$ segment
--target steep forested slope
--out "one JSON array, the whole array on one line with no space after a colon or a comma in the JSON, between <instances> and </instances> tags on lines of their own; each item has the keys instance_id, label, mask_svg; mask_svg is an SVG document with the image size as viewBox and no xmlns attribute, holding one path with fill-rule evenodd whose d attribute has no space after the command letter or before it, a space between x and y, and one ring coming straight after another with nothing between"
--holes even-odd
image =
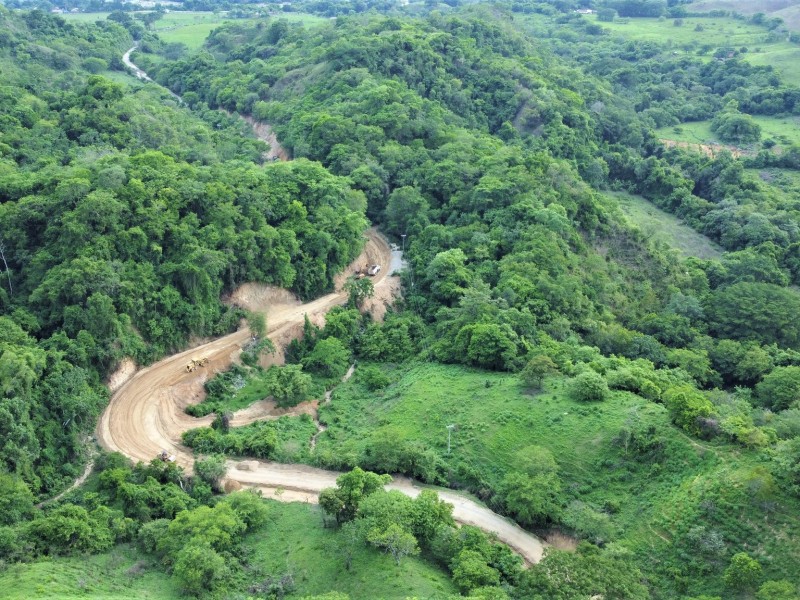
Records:
<instances>
[{"instance_id":1,"label":"steep forested slope","mask_svg":"<svg viewBox=\"0 0 800 600\"><path fill-rule=\"evenodd\" d=\"M146 361L185 344L190 334L213 335L230 330L242 316L220 305L220 292L244 281L257 280L289 287L307 298L330 287L333 275L358 252L361 232L365 228L363 195L350 189L346 181L307 161L259 168L263 144L242 136L243 124L220 114L208 114L209 124L184 111L155 86L135 90L81 70L81 64L95 57L112 64L131 41L126 31L111 21L98 26L67 25L62 19L36 11L18 15L1 11L5 38L0 59L8 76L0 92L3 127L0 142L0 241L3 250L2 323L2 464L23 478L36 494L55 489L78 467L81 436L90 431L107 394L98 383L122 356Z\"/></svg>"},{"instance_id":2,"label":"steep forested slope","mask_svg":"<svg viewBox=\"0 0 800 600\"><path fill-rule=\"evenodd\" d=\"M655 463L681 492L656 491L638 510L668 511L650 523L670 524L670 549L653 550L636 534L622 544L635 549L654 596L684 595L701 574L713 574L698 590L721 591L725 561L747 545L734 523L759 508L722 491L725 477L768 485L785 527L792 528L791 475L785 465L793 460L796 396L778 401L771 389L791 387L800 357L795 314L800 298L790 287L797 220L791 200L756 180L728 155L718 160L663 148L651 131L659 118L676 119L692 107L711 113L737 97L748 110L770 110L757 99L769 93L793 111L793 93L771 72L734 61L666 63L661 48L605 41L576 16L555 17L555 39L538 43L528 22L510 27L501 11L479 9L448 18L347 18L307 32L281 24L227 27L214 33L199 56L153 66L158 80L185 95L194 107L217 106L249 113L271 124L294 156L317 158L335 174L347 176L368 198L368 213L405 244L409 259L404 310L380 325L360 321L356 313L338 312L334 323L294 347L289 359L304 363L319 341L335 338L365 360L392 361L415 355L487 369L518 371L534 386L557 371L574 379L566 389L572 401L625 397L606 388L628 391L666 407L671 421L686 434L713 440L731 453L727 467L706 465L691 477L691 443L671 467L661 453L666 443L654 416L624 426L612 444L637 445L637 461ZM620 526L628 517L596 499L576 518L558 508L588 498L591 485L583 473L571 490L545 497L536 488L559 489L539 463L526 474L476 457L474 465L439 458L427 442L397 433L407 428L399 422L364 440L373 425L385 425L392 417L382 413L359 429L344 415L331 412L331 419L346 419L342 431L331 430L329 451L314 458L320 464L342 468L357 464L381 470L400 470L431 481L471 487L528 525L570 524L596 540L605 518ZM605 186L627 188L676 213L732 250L719 261L683 260L623 224L615 203L601 192ZM714 560L684 517L668 508L667 496L723 542ZM772 546L760 555L775 578L787 575L797 548ZM546 596L560 585L536 570L520 589ZM721 512L711 515L694 497L692 481L703 488ZM413 379L388 390L388 399L401 404ZM665 80L685 70L672 93ZM380 376L370 374L364 384L381 389ZM573 49L583 31L597 37ZM597 462L612 470L622 464L615 458ZM644 490L632 477L629 490ZM376 400L368 394L359 409ZM359 443L341 438L353 432ZM604 65L603 52L616 70Z\"/></svg>"}]
</instances>

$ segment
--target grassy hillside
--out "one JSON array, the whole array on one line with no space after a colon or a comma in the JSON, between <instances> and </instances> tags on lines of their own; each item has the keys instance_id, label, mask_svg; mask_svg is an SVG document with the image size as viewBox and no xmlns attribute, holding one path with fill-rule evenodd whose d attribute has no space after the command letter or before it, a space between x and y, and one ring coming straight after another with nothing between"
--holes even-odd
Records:
<instances>
[{"instance_id":1,"label":"grassy hillside","mask_svg":"<svg viewBox=\"0 0 800 600\"><path fill-rule=\"evenodd\" d=\"M448 575L423 557L406 557L398 567L391 556L364 546L354 556L351 571L345 570L343 560L336 549L337 529L322 527L321 512L317 506L299 503L284 504L276 501L264 501L269 503L271 521L265 528L252 536L247 543L251 564L258 577L292 572L296 588L291 597L322 594L333 589L350 595L352 600L369 600L373 599L400 600L411 597L431 599L447 597L457 593Z\"/></svg>"},{"instance_id":2,"label":"grassy hillside","mask_svg":"<svg viewBox=\"0 0 800 600\"><path fill-rule=\"evenodd\" d=\"M793 145L800 144L800 116L790 116L774 117L757 115L752 118L761 128L761 140L773 139L778 147L787 147ZM711 144L726 145L711 129L711 121L700 121L683 123L678 126L657 129L655 133L661 139L666 139L694 144ZM760 148L760 144L744 145L741 150L755 152Z\"/></svg>"},{"instance_id":3,"label":"grassy hillside","mask_svg":"<svg viewBox=\"0 0 800 600\"><path fill-rule=\"evenodd\" d=\"M684 18L681 26L675 26L673 19L660 20L655 18L637 18L621 19L611 23L595 21L602 27L630 39L655 42L668 45L678 52L683 52L711 59L714 50L719 47L748 48L744 58L755 65L772 65L780 72L787 83L796 85L800 84L800 47L770 33L765 27L729 17Z\"/></svg>"},{"instance_id":4,"label":"grassy hillside","mask_svg":"<svg viewBox=\"0 0 800 600\"><path fill-rule=\"evenodd\" d=\"M176 584L158 565L154 565L150 559L129 546L118 546L108 552L92 556L49 558L26 564L12 564L0 573L0 589L5 600L28 600L34 598L45 600L55 600L79 598L89 600L176 600L182 597Z\"/></svg>"},{"instance_id":5,"label":"grassy hillside","mask_svg":"<svg viewBox=\"0 0 800 600\"><path fill-rule=\"evenodd\" d=\"M652 579L668 578L669 564L682 565L685 574L700 566L706 572L694 591L719 589L727 551L746 551L759 558L770 578L790 577L800 557L800 526L794 517L800 503L787 495L772 498L767 512L752 490L757 489L761 463L757 453L727 444L695 441L670 424L667 409L628 392L615 392L605 403L583 404L568 398L563 379L550 379L541 393L531 393L516 377L457 367L427 364L385 370L392 383L381 392L368 392L359 374L334 392L332 403L323 407L320 415L329 428L319 438L317 450L321 460L351 460L369 447L375 453L412 441L420 441L445 457L451 471L493 484L505 474L523 468L526 448L542 446L554 455L570 503L579 502L610 514L609 524L594 532L634 550L650 568L642 570ZM652 430L659 448L654 455L638 455L621 444L620 433L628 429ZM717 555L706 558L693 540L698 526L722 541ZM451 454L447 456L447 428L455 424L451 440ZM715 506L710 513L706 502Z\"/></svg>"},{"instance_id":6,"label":"grassy hillside","mask_svg":"<svg viewBox=\"0 0 800 600\"><path fill-rule=\"evenodd\" d=\"M287 597L292 598L325 593L332 589L349 594L352 600L400 600L410 597L430 599L450 597L457 593L447 573L424 557L407 557L398 567L390 555L377 552L365 545L354 554L351 569L347 572L336 548L338 529L323 527L319 508L313 505L265 500L269 508L268 525L245 538L244 551L248 564L246 571L238 575L240 587L244 589L269 577L291 574L294 581L294 591ZM108 552L87 557L53 557L26 564L13 564L0 573L0 589L5 600L66 600L76 598L88 600L177 600L185 597L176 583L153 558L128 545L121 545Z\"/></svg>"},{"instance_id":7,"label":"grassy hillside","mask_svg":"<svg viewBox=\"0 0 800 600\"><path fill-rule=\"evenodd\" d=\"M630 222L640 228L649 239L658 241L678 250L685 256L692 256L704 259L719 259L722 255L722 248L706 237L698 233L674 216L660 209L650 202L639 196L621 192L612 194L617 198L621 209Z\"/></svg>"}]
</instances>

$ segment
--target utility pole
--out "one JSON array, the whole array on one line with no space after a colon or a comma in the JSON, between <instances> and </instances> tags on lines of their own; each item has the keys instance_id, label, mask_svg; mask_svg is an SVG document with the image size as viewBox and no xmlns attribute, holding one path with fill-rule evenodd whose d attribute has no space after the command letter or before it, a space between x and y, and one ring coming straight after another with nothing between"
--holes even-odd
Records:
<instances>
[{"instance_id":1,"label":"utility pole","mask_svg":"<svg viewBox=\"0 0 800 600\"><path fill-rule=\"evenodd\" d=\"M407 234L403 233L405 234L401 234L402 242L402 252L404 255L405 241Z\"/></svg>"},{"instance_id":2,"label":"utility pole","mask_svg":"<svg viewBox=\"0 0 800 600\"><path fill-rule=\"evenodd\" d=\"M446 426L446 427L448 431L448 443L447 454L449 455L451 452L451 434L456 425L455 424L451 424Z\"/></svg>"}]
</instances>

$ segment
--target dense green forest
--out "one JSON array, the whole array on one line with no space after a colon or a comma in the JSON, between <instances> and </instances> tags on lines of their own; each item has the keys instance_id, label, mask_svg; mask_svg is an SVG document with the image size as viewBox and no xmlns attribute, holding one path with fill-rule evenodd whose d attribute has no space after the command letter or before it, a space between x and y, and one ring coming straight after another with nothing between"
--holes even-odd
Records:
<instances>
[{"instance_id":1,"label":"dense green forest","mask_svg":"<svg viewBox=\"0 0 800 600\"><path fill-rule=\"evenodd\" d=\"M119 12L95 24L72 23L44 12L0 10L0 309L0 506L0 564L110 550L118 543L162 566L185 595L280 597L296 588L279 567L265 578L252 556L268 516L281 512L246 492L220 496L225 453L350 471L319 502L347 571L358 548L384 549L412 581L427 568L440 587L407 589L420 597L527 598L798 598L800 512L800 216L797 203L800 148L780 139L761 139L758 117L800 115L800 91L773 68L750 64L746 48L675 49L612 34L570 2L516 2L404 13L392 7L338 11L330 23L308 28L279 18L220 26L197 54L165 43ZM308 300L332 289L333 279L358 253L369 221L404 246L403 296L380 323L357 309L367 291L353 287L349 305L333 309L322 328L306 322L304 336L287 348L288 366L263 370L253 359L207 382L208 397L193 414L218 413L213 427L188 431L183 442L203 455L190 479L170 463L130 466L121 456L100 454L90 486L40 510L33 505L62 489L80 472L98 415L109 399L102 380L126 356L143 365L188 346L190 340L232 332L246 314L219 301L241 283L253 281L285 287ZM373 473L406 474L426 483L467 490L529 530L573 535L576 551L549 550L542 562L526 569L511 551L474 528L455 529L448 507L427 492L414 499L380 489L385 479ZM652 203L725 248L720 259L687 258L629 222L618 201L620 191ZM316 396L337 383L355 359L356 377L338 387L318 416L327 429L320 436L308 416L230 428L227 419L240 393L269 394L285 407ZM724 151L716 157L664 145L653 131L704 120L743 157ZM294 160L264 164L264 147L233 112L270 124ZM623 18L680 14L683 2L597 2ZM183 102L156 85L140 85L125 74L119 56L141 37L134 61ZM458 422L454 454L426 425ZM359 594L353 586L302 587L298 588ZM331 7L304 2L303 9L328 16ZM768 33L780 24L752 17Z\"/></svg>"}]
</instances>

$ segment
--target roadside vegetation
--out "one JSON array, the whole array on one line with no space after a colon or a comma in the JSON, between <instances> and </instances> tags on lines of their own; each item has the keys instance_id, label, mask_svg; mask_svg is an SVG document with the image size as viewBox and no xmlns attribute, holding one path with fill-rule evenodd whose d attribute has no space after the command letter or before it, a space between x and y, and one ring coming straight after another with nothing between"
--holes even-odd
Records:
<instances>
[{"instance_id":1,"label":"roadside vegetation","mask_svg":"<svg viewBox=\"0 0 800 600\"><path fill-rule=\"evenodd\" d=\"M410 7L411 15L372 3L299 1L288 18L195 22L193 16L114 11L98 23L0 7L0 117L0 582L19 581L23 590L112 595L179 594L198 597L302 597L334 590L332 598L470 597L476 599L796 598L800 555L800 218L797 201L800 146L790 127L800 113L800 92L792 75L750 59L797 46L784 24L767 17L691 16L685 4L645 0L605 0L597 15L579 15L576 3L519 1L489 5ZM288 288L305 300L324 294L361 248L362 232L371 220L405 248L402 297L380 322L358 310L370 290L351 280L350 300L286 347L286 366L258 368L259 346L246 350L241 365L206 382L207 400L189 409L195 415L215 414L213 426L187 432L183 440L199 454L192 478L167 460L132 466L120 455L101 455L91 481L59 502L36 506L68 485L82 469L86 442L109 395L102 382L124 357L144 364L257 318L219 300L248 280ZM531 531L572 535L575 552L549 550L542 562L523 570L520 558L479 529L454 527L449 507L428 491L414 499L382 489L388 474L404 474L431 485L465 489ZM268 504L251 491L224 495L226 454L309 464L348 472L320 496L320 507ZM267 396L288 408L337 388L318 413L323 433L310 415L232 427L231 413ZM270 124L294 161L263 165L264 149L236 113ZM662 145L665 132L705 138L750 149L742 158ZM182 105L157 84L129 86L119 56L138 40L136 62L182 99ZM109 579L100 584L75 579L75 560L85 555L89 572ZM339 383L353 361L358 365L351 381Z\"/></svg>"}]
</instances>

